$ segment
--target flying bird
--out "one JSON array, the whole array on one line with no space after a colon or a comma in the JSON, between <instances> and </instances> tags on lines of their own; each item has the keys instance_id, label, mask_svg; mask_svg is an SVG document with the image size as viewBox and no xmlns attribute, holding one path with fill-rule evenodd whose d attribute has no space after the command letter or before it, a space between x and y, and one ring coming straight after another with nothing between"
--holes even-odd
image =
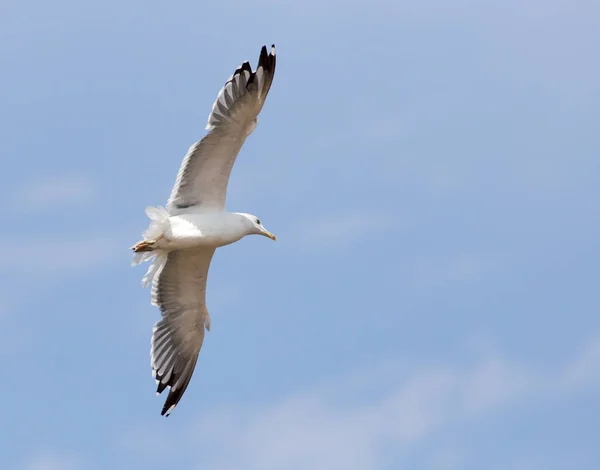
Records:
<instances>
[{"instance_id":1,"label":"flying bird","mask_svg":"<svg viewBox=\"0 0 600 470\"><path fill-rule=\"evenodd\" d=\"M205 330L210 330L210 317L205 302L207 275L215 249L235 242L247 235L256 234L276 240L256 216L247 213L229 212L225 209L226 195L229 177L237 156L246 139L254 130L273 80L276 63L274 44L268 54L266 46L262 46L256 70L246 61L230 77L218 94L208 118L207 133L201 140L192 145L184 158L166 207L147 207L146 213L150 220L149 226L143 235L143 240L133 246L133 265L152 260L142 282L144 288L151 284L151 303L160 309L162 318L154 324L151 340L151 371L157 383L157 395L170 388L160 415L168 416L181 399L191 379L204 338Z\"/></svg>"}]
</instances>

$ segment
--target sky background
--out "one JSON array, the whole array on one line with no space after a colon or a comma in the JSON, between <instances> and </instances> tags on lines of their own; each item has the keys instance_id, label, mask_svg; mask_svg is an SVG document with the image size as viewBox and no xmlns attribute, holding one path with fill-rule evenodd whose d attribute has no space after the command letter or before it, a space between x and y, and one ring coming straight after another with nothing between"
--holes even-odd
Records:
<instances>
[{"instance_id":1,"label":"sky background","mask_svg":"<svg viewBox=\"0 0 600 470\"><path fill-rule=\"evenodd\" d=\"M2 367L0 454L6 470L200 470L505 470L600 469L600 81L600 5L593 0L321 1L258 0L209 2L0 0L0 208L1 212L0 359ZM145 206L165 204L181 161L191 143L202 137L210 107L226 79L244 59L255 65L261 45L277 44L277 73L257 129L242 149L229 184L228 209L256 214L279 242L253 236L217 251L210 271L207 300L212 320L190 387L169 419L159 415L165 397L156 397L149 361L150 332L159 315L140 283L146 267L130 268L130 247L147 227Z\"/></svg>"}]
</instances>

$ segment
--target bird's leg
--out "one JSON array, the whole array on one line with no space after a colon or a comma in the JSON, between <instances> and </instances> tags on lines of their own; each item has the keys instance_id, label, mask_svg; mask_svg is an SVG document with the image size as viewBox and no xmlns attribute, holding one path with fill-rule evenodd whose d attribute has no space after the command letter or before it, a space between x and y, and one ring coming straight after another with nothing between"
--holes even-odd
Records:
<instances>
[{"instance_id":1,"label":"bird's leg","mask_svg":"<svg viewBox=\"0 0 600 470\"><path fill-rule=\"evenodd\" d=\"M156 241L152 240L146 240L139 242L131 248L135 252L144 252L153 251Z\"/></svg>"}]
</instances>

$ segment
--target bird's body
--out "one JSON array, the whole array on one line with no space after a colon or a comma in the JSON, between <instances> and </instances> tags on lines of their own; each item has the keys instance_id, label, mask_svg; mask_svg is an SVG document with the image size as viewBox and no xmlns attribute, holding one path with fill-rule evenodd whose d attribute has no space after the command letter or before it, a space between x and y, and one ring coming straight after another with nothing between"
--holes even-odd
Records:
<instances>
[{"instance_id":1,"label":"bird's body","mask_svg":"<svg viewBox=\"0 0 600 470\"><path fill-rule=\"evenodd\" d=\"M211 211L209 212L195 212L183 213L166 218L160 223L164 223L164 230L162 234L152 245L153 250L181 250L205 247L222 247L237 241L247 234L246 223L246 217L240 214L223 211Z\"/></svg>"},{"instance_id":2,"label":"bird's body","mask_svg":"<svg viewBox=\"0 0 600 470\"><path fill-rule=\"evenodd\" d=\"M244 62L229 79L218 95L208 119L208 134L190 148L182 164L173 190L166 207L147 207L146 212L151 221L141 241L134 246L133 264L153 260L142 282L145 287L152 282L152 304L160 308L163 317L154 325L151 344L151 366L158 385L157 392L171 388L161 414L168 416L181 398L189 383L203 342L205 329L210 329L210 318L205 302L206 281L211 260L216 249L235 242L249 234L259 234L275 240L255 216L245 213L229 212L225 210L226 191L230 173L240 150L247 136L252 133L272 82L275 69L275 51L273 46L270 54L262 47L256 72L252 70L248 62Z\"/></svg>"}]
</instances>

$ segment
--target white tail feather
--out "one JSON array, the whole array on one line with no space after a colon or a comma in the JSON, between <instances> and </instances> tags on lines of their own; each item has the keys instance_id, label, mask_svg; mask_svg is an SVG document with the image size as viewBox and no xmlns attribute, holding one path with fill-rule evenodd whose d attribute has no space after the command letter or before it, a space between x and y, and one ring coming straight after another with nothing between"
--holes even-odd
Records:
<instances>
[{"instance_id":1,"label":"white tail feather","mask_svg":"<svg viewBox=\"0 0 600 470\"><path fill-rule=\"evenodd\" d=\"M150 220L149 228L143 234L143 241L155 241L159 239L170 229L169 214L163 207L147 207L145 211ZM147 287L151 282L156 274L164 265L167 258L168 252L159 248L150 251L139 251L134 253L132 260L131 265L134 266L152 259L152 262L142 280L142 286Z\"/></svg>"},{"instance_id":2,"label":"white tail feather","mask_svg":"<svg viewBox=\"0 0 600 470\"><path fill-rule=\"evenodd\" d=\"M163 250L158 250L153 253L154 257L145 275L142 280L142 287L146 288L150 284L154 278L162 269L166 263L168 255L168 253Z\"/></svg>"},{"instance_id":3,"label":"white tail feather","mask_svg":"<svg viewBox=\"0 0 600 470\"><path fill-rule=\"evenodd\" d=\"M135 266L139 264L143 263L147 261L153 256L155 255L155 253L148 251L144 252L137 252L133 254L132 263L131 261L131 266Z\"/></svg>"},{"instance_id":4,"label":"white tail feather","mask_svg":"<svg viewBox=\"0 0 600 470\"><path fill-rule=\"evenodd\" d=\"M149 217L151 221L148 229L144 232L143 236L145 240L153 240L164 234L166 230L169 226L169 213L162 207L147 207L145 211L147 216Z\"/></svg>"}]
</instances>

